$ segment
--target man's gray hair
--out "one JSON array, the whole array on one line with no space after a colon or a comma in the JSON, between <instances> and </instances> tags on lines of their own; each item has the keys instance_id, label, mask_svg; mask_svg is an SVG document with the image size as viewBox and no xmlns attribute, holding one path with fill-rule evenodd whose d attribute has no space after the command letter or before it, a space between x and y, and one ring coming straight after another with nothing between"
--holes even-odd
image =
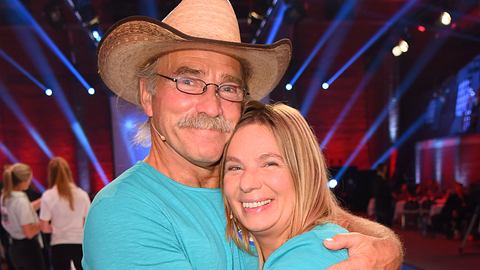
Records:
<instances>
[{"instance_id":1,"label":"man's gray hair","mask_svg":"<svg viewBox=\"0 0 480 270\"><path fill-rule=\"evenodd\" d=\"M156 74L159 61L159 58L157 58L145 64L146 65L139 69L136 75L138 82L138 93L137 98L139 102L137 103L141 104L140 87L140 81L143 80L145 81L146 89L150 95L154 95L156 92L156 86L159 78ZM150 124L150 118L144 122L137 125L138 129L133 139L133 143L144 147L148 147L151 145Z\"/></svg>"}]
</instances>

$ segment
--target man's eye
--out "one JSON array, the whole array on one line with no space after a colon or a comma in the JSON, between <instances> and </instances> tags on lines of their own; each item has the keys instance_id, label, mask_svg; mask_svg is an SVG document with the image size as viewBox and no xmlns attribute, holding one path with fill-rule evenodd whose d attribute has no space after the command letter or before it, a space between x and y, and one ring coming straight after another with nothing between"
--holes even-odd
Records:
<instances>
[{"instance_id":1,"label":"man's eye","mask_svg":"<svg viewBox=\"0 0 480 270\"><path fill-rule=\"evenodd\" d=\"M220 89L223 92L231 93L235 93L239 92L239 87L234 85L222 85Z\"/></svg>"},{"instance_id":2,"label":"man's eye","mask_svg":"<svg viewBox=\"0 0 480 270\"><path fill-rule=\"evenodd\" d=\"M184 85L191 86L195 84L195 80L190 78L179 78L178 81L179 83Z\"/></svg>"},{"instance_id":3,"label":"man's eye","mask_svg":"<svg viewBox=\"0 0 480 270\"><path fill-rule=\"evenodd\" d=\"M230 165L226 167L226 171L237 171L241 170L241 167L238 165Z\"/></svg>"}]
</instances>

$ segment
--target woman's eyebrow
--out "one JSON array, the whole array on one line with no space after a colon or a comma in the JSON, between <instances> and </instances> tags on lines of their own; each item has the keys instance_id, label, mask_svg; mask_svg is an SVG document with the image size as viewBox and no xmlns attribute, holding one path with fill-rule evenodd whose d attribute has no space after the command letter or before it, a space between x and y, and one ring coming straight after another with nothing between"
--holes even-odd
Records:
<instances>
[{"instance_id":1,"label":"woman's eyebrow","mask_svg":"<svg viewBox=\"0 0 480 270\"><path fill-rule=\"evenodd\" d=\"M264 160L272 157L275 158L279 159L283 161L284 160L282 156L278 154L274 153L267 153L260 155L261 156L257 159L260 160Z\"/></svg>"},{"instance_id":2,"label":"woman's eyebrow","mask_svg":"<svg viewBox=\"0 0 480 270\"><path fill-rule=\"evenodd\" d=\"M233 156L226 156L225 161L228 162L232 161L235 162L239 162L241 161L237 158Z\"/></svg>"}]
</instances>

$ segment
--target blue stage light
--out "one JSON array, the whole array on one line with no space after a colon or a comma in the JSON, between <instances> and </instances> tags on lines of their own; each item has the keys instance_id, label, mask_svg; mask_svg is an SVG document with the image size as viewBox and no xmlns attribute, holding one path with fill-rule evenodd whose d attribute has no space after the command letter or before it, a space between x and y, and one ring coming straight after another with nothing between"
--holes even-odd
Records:
<instances>
[{"instance_id":1,"label":"blue stage light","mask_svg":"<svg viewBox=\"0 0 480 270\"><path fill-rule=\"evenodd\" d=\"M90 95L94 95L95 93L95 89L94 88L90 88L89 87L88 92Z\"/></svg>"},{"instance_id":2,"label":"blue stage light","mask_svg":"<svg viewBox=\"0 0 480 270\"><path fill-rule=\"evenodd\" d=\"M383 27L380 30L376 32L374 36L368 40L366 44L363 45L357 53L348 60L346 64L343 66L327 81L330 85L349 67L369 48L386 32L389 28L410 10L412 9L417 0L409 0L391 19L387 21Z\"/></svg>"},{"instance_id":3,"label":"blue stage light","mask_svg":"<svg viewBox=\"0 0 480 270\"><path fill-rule=\"evenodd\" d=\"M90 145L89 141L78 122L68 101L64 94L62 89L59 83L54 76L50 75L55 73L52 71L48 62L36 39L35 39L30 35L19 35L25 48L25 50L31 59L36 59L37 65L35 66L44 79L55 91L54 97L57 104L69 123L78 123L71 125L73 133L88 157L94 168L104 184L108 184L109 180L101 167L97 158ZM79 179L80 183L89 179ZM46 88L44 85L42 89Z\"/></svg>"},{"instance_id":4,"label":"blue stage light","mask_svg":"<svg viewBox=\"0 0 480 270\"><path fill-rule=\"evenodd\" d=\"M292 90L293 86L292 85L288 83L287 85L286 83L285 89L289 91Z\"/></svg>"},{"instance_id":5,"label":"blue stage light","mask_svg":"<svg viewBox=\"0 0 480 270\"><path fill-rule=\"evenodd\" d=\"M326 82L325 81L322 85L322 87L325 91L326 90L329 88L329 84Z\"/></svg>"},{"instance_id":6,"label":"blue stage light","mask_svg":"<svg viewBox=\"0 0 480 270\"><path fill-rule=\"evenodd\" d=\"M425 122L427 114L427 112L425 112L415 121L389 149L370 167L374 170L379 164L383 163L388 159L395 149L397 149L401 147L405 142L407 140L420 128L422 127Z\"/></svg>"},{"instance_id":7,"label":"blue stage light","mask_svg":"<svg viewBox=\"0 0 480 270\"><path fill-rule=\"evenodd\" d=\"M92 36L95 40L96 42L100 42L102 37L101 37L100 33L96 30L93 30L92 32Z\"/></svg>"},{"instance_id":8,"label":"blue stage light","mask_svg":"<svg viewBox=\"0 0 480 270\"><path fill-rule=\"evenodd\" d=\"M48 96L52 96L53 92L53 91L49 88L45 90L45 94Z\"/></svg>"},{"instance_id":9,"label":"blue stage light","mask_svg":"<svg viewBox=\"0 0 480 270\"><path fill-rule=\"evenodd\" d=\"M0 143L0 150L10 161L10 162L14 163L18 162L18 160L5 145L1 142Z\"/></svg>"},{"instance_id":10,"label":"blue stage light","mask_svg":"<svg viewBox=\"0 0 480 270\"><path fill-rule=\"evenodd\" d=\"M341 9L336 16L333 22L317 42L314 48L305 61L294 76L289 83L294 85L314 58L318 52L326 43L329 39L331 35L335 33L335 31L341 23L347 16L352 10L355 5L356 1L354 0L350 0L343 5Z\"/></svg>"},{"instance_id":11,"label":"blue stage light","mask_svg":"<svg viewBox=\"0 0 480 270\"><path fill-rule=\"evenodd\" d=\"M350 111L353 106L360 96L378 69L383 58L386 52L388 47L387 48L388 43L387 42L379 52L375 58L367 71L367 75L363 77L363 78L352 94L348 101L344 106L341 112L330 129L325 137L322 141L320 146L323 150L327 145L339 127Z\"/></svg>"},{"instance_id":12,"label":"blue stage light","mask_svg":"<svg viewBox=\"0 0 480 270\"><path fill-rule=\"evenodd\" d=\"M34 127L20 108L17 103L13 98L8 92L4 84L0 81L0 97L4 103L14 114L26 129L30 135L35 141L42 150L46 156L50 158L50 159L54 156L52 152L38 132Z\"/></svg>"},{"instance_id":13,"label":"blue stage light","mask_svg":"<svg viewBox=\"0 0 480 270\"><path fill-rule=\"evenodd\" d=\"M39 81L28 72L14 60L1 49L0 50L0 56L8 62L23 74L28 78L40 88L42 89L46 89L47 87Z\"/></svg>"},{"instance_id":14,"label":"blue stage light","mask_svg":"<svg viewBox=\"0 0 480 270\"><path fill-rule=\"evenodd\" d=\"M338 184L338 181L336 179L332 179L328 181L328 185L330 189L334 189Z\"/></svg>"},{"instance_id":15,"label":"blue stage light","mask_svg":"<svg viewBox=\"0 0 480 270\"><path fill-rule=\"evenodd\" d=\"M393 97L395 100L399 101L403 95L409 88L421 71L444 43L448 35L441 35L441 39L434 42L429 43L429 46L424 49L422 53L418 58L418 61L412 67L409 72L405 77L401 84L397 88ZM343 166L335 176L336 180L341 180L341 178L346 172L348 168L357 156L363 147L369 140L376 131L386 117L387 117L390 110L395 104L389 101L388 103L376 119L347 160Z\"/></svg>"},{"instance_id":16,"label":"blue stage light","mask_svg":"<svg viewBox=\"0 0 480 270\"><path fill-rule=\"evenodd\" d=\"M336 29L335 34L329 40L319 59L312 79L311 79L302 103L300 109L302 115L307 116L316 99L317 94L318 94L322 84L326 78L326 74L327 74L333 62L339 53L352 25L353 24L347 23Z\"/></svg>"},{"instance_id":17,"label":"blue stage light","mask_svg":"<svg viewBox=\"0 0 480 270\"><path fill-rule=\"evenodd\" d=\"M38 35L44 42L47 46L62 62L87 90L91 87L79 72L75 68L70 62L67 58L62 52L55 44L53 41L41 27L19 0L12 0L8 2L13 3L13 6L17 9L20 16L24 18L26 22L30 24ZM45 87L42 88L45 89Z\"/></svg>"},{"instance_id":18,"label":"blue stage light","mask_svg":"<svg viewBox=\"0 0 480 270\"><path fill-rule=\"evenodd\" d=\"M275 18L269 34L266 40L266 44L270 44L274 41L275 37L277 34L282 23L286 11L288 7L282 0L279 4L279 7ZM261 23L265 24L265 20ZM260 25L262 27L265 25Z\"/></svg>"}]
</instances>

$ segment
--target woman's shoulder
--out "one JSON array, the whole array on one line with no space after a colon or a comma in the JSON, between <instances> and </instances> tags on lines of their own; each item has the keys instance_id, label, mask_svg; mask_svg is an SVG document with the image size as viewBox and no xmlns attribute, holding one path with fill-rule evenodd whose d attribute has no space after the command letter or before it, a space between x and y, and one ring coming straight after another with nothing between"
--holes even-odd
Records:
<instances>
[{"instance_id":1,"label":"woman's shoulder","mask_svg":"<svg viewBox=\"0 0 480 270\"><path fill-rule=\"evenodd\" d=\"M268 259L265 265L264 269L325 269L332 265L348 258L347 250L344 249L336 251L329 250L323 245L323 241L328 238L331 238L337 234L349 232L337 224L329 223L324 224L318 225L306 232L290 239L274 252L272 254Z\"/></svg>"},{"instance_id":2,"label":"woman's shoulder","mask_svg":"<svg viewBox=\"0 0 480 270\"><path fill-rule=\"evenodd\" d=\"M328 238L331 238L337 234L342 233L348 233L348 231L343 227L337 224L333 223L323 223L325 224L320 224L316 226L311 230L305 233L308 234L312 234L316 236L318 238L324 240Z\"/></svg>"},{"instance_id":3,"label":"woman's shoulder","mask_svg":"<svg viewBox=\"0 0 480 270\"><path fill-rule=\"evenodd\" d=\"M42 193L42 199L50 198L54 197L58 197L58 191L55 186L46 190Z\"/></svg>"}]
</instances>

